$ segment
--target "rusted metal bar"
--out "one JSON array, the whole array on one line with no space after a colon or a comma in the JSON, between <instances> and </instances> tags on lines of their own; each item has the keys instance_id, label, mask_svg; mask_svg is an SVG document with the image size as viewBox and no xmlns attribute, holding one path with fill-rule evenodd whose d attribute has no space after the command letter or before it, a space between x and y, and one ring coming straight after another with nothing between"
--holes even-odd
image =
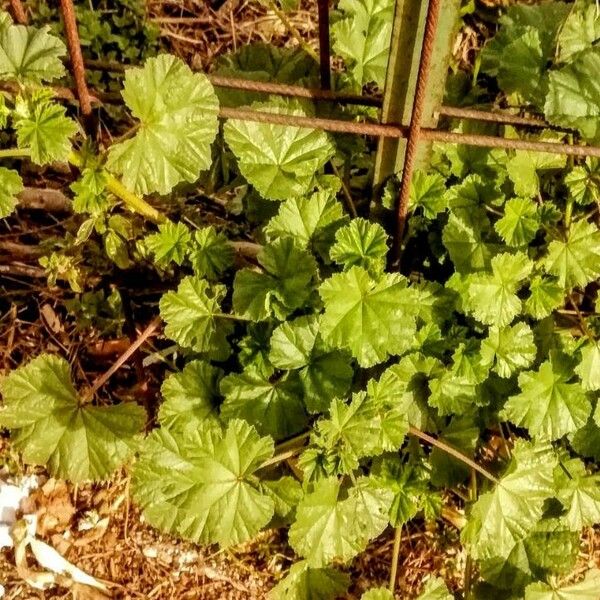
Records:
<instances>
[{"instance_id":1,"label":"rusted metal bar","mask_svg":"<svg viewBox=\"0 0 600 600\"><path fill-rule=\"evenodd\" d=\"M381 106L382 98L375 96L366 96L355 94L347 94L334 92L326 89L308 88L300 86L269 82L263 82L213 74L207 74L208 78L214 86L235 89L293 97L297 97L318 100L377 107Z\"/></svg>"},{"instance_id":2,"label":"rusted metal bar","mask_svg":"<svg viewBox=\"0 0 600 600\"><path fill-rule=\"evenodd\" d=\"M10 0L11 11L15 21L19 24L24 25L28 24L28 18L25 10L21 0Z\"/></svg>"},{"instance_id":3,"label":"rusted metal bar","mask_svg":"<svg viewBox=\"0 0 600 600\"><path fill-rule=\"evenodd\" d=\"M85 69L83 60L74 7L72 0L60 0L60 6L65 28L65 31L75 85L82 115L88 129L92 126L91 120L92 114L91 100L85 79Z\"/></svg>"},{"instance_id":4,"label":"rusted metal bar","mask_svg":"<svg viewBox=\"0 0 600 600\"><path fill-rule=\"evenodd\" d=\"M499 124L508 124L518 126L541 128L556 128L548 123L541 117L524 117L501 112L496 112L467 108L452 107L443 105L437 111L439 115L456 118L498 123Z\"/></svg>"},{"instance_id":5,"label":"rusted metal bar","mask_svg":"<svg viewBox=\"0 0 600 600\"><path fill-rule=\"evenodd\" d=\"M317 0L318 12L319 53L319 57L321 88L324 90L330 90L331 86L330 44L329 25L329 4L328 0Z\"/></svg>"},{"instance_id":6,"label":"rusted metal bar","mask_svg":"<svg viewBox=\"0 0 600 600\"><path fill-rule=\"evenodd\" d=\"M335 119L277 114L258 111L253 109L221 107L219 113L219 117L257 122L277 124L318 129L338 133L347 133L380 137L399 138L407 138L409 127L393 124L382 124L347 121ZM532 151L555 154L562 154L583 157L588 156L600 158L600 146L588 146L573 144L530 141L526 140L482 135L443 131L430 128L421 128L421 139L435 142L458 144L492 148Z\"/></svg>"},{"instance_id":7,"label":"rusted metal bar","mask_svg":"<svg viewBox=\"0 0 600 600\"><path fill-rule=\"evenodd\" d=\"M422 122L430 67L441 4L441 0L429 0L428 9L425 28L413 107L407 140L404 163L396 209L396 225L394 234L393 253L395 261L399 263L401 252L402 241L407 219L410 189L415 164L416 154L421 133Z\"/></svg>"}]
</instances>

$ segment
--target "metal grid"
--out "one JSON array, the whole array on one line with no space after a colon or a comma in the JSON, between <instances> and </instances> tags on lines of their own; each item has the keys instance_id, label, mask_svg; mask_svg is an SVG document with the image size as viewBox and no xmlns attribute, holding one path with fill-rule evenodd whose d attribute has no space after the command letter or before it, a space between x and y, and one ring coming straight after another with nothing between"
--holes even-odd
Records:
<instances>
[{"instance_id":1,"label":"metal grid","mask_svg":"<svg viewBox=\"0 0 600 600\"><path fill-rule=\"evenodd\" d=\"M359 122L340 119L296 116L268 113L251 109L221 107L219 115L223 118L314 128L332 132L405 139L406 143L399 194L396 206L396 224L394 240L395 256L399 259L402 238L406 224L410 186L415 165L415 157L420 141L431 141L494 148L535 151L583 157L587 156L600 157L600 147L577 144L540 142L491 136L453 132L422 126L427 85L442 3L450 0L429 0L425 17L425 28L422 41L416 86L409 125L386 123ZM327 0L317 0L319 29L319 61L321 84L320 89L274 83L261 82L209 74L208 78L214 86L276 95L374 107L382 107L383 101L380 96L345 94L331 91L329 23L329 9ZM98 61L83 61L72 0L59 0L64 21L70 59L69 63L75 80L76 92L84 122L89 123L92 112L90 94L85 81L85 68L124 71L121 64L109 64ZM518 127L563 129L552 126L539 117L526 117L500 112L442 106L433 112L449 117L508 124ZM27 15L20 0L10 0L13 16L18 23L27 23ZM106 95L101 101L112 102L118 100L113 96ZM62 90L68 96L69 90Z\"/></svg>"}]
</instances>

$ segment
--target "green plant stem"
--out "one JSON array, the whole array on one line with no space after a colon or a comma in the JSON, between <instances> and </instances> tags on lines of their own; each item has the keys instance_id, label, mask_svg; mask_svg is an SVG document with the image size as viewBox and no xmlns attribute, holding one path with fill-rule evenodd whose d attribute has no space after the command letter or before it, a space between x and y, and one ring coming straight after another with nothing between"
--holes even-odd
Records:
<instances>
[{"instance_id":1,"label":"green plant stem","mask_svg":"<svg viewBox=\"0 0 600 600\"><path fill-rule=\"evenodd\" d=\"M319 57L313 48L305 42L297 28L293 25L286 15L277 5L275 0L269 0L269 7L277 16L279 18L290 34L300 45L305 52L319 64Z\"/></svg>"},{"instance_id":2,"label":"green plant stem","mask_svg":"<svg viewBox=\"0 0 600 600\"><path fill-rule=\"evenodd\" d=\"M473 460L468 457L458 450L444 442L410 425L409 430L409 434L422 440L436 447L464 463L482 475L495 484L498 484L498 479L488 471Z\"/></svg>"},{"instance_id":3,"label":"green plant stem","mask_svg":"<svg viewBox=\"0 0 600 600\"><path fill-rule=\"evenodd\" d=\"M569 230L571 223L572 217L572 213L574 202L573 198L569 198L566 205L565 212L565 216L564 220L566 229Z\"/></svg>"},{"instance_id":4,"label":"green plant stem","mask_svg":"<svg viewBox=\"0 0 600 600\"><path fill-rule=\"evenodd\" d=\"M469 600L473 576L473 562L471 554L467 554L465 566L464 579L464 594L465 600ZM471 502L475 502L477 498L477 480L475 471L471 468L470 476L469 495L469 499Z\"/></svg>"},{"instance_id":5,"label":"green plant stem","mask_svg":"<svg viewBox=\"0 0 600 600\"><path fill-rule=\"evenodd\" d=\"M129 190L117 179L113 175L108 175L106 187L111 192L120 199L133 211L158 224L163 224L169 222L169 218L144 200ZM84 165L84 160L76 151L72 151L68 159L71 164L81 169Z\"/></svg>"},{"instance_id":6,"label":"green plant stem","mask_svg":"<svg viewBox=\"0 0 600 600\"><path fill-rule=\"evenodd\" d=\"M263 469L272 466L289 459L301 452L302 448L303 447L299 447L279 453L263 462L257 469Z\"/></svg>"},{"instance_id":7,"label":"green plant stem","mask_svg":"<svg viewBox=\"0 0 600 600\"><path fill-rule=\"evenodd\" d=\"M242 317L237 315L233 315L224 313L215 313L214 315L215 317L220 318L237 321L241 321L248 322L252 320L246 317Z\"/></svg>"},{"instance_id":8,"label":"green plant stem","mask_svg":"<svg viewBox=\"0 0 600 600\"><path fill-rule=\"evenodd\" d=\"M395 532L393 550L391 562L391 567L389 583L389 589L392 595L394 594L395 586L396 583L400 549L402 537L402 525L396 527Z\"/></svg>"},{"instance_id":9,"label":"green plant stem","mask_svg":"<svg viewBox=\"0 0 600 600\"><path fill-rule=\"evenodd\" d=\"M30 149L26 148L9 148L5 149L0 149L0 158L25 158L29 157L31 153Z\"/></svg>"}]
</instances>

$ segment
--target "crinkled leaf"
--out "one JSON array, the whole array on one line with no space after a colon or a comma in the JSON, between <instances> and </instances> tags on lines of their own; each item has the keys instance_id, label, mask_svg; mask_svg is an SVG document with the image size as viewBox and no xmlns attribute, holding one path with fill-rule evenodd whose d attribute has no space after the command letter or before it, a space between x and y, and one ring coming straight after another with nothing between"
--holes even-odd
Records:
<instances>
[{"instance_id":1,"label":"crinkled leaf","mask_svg":"<svg viewBox=\"0 0 600 600\"><path fill-rule=\"evenodd\" d=\"M583 286L600 277L600 232L594 224L584 220L573 222L564 239L554 239L548 246L548 253L543 263L546 270L557 277L561 285L566 288L571 288L577 286Z\"/></svg>"},{"instance_id":2,"label":"crinkled leaf","mask_svg":"<svg viewBox=\"0 0 600 600\"><path fill-rule=\"evenodd\" d=\"M349 489L345 498L340 498L341 483L332 477L316 483L312 492L306 495L297 507L297 517L289 531L289 541L294 550L306 559L309 566L322 567L336 559L346 562L365 549L368 541L378 536L388 524L388 512L394 495L388 490L371 486L367 478L359 478L356 484Z\"/></svg>"},{"instance_id":3,"label":"crinkled leaf","mask_svg":"<svg viewBox=\"0 0 600 600\"><path fill-rule=\"evenodd\" d=\"M571 11L561 28L558 38L558 54L557 59L561 62L568 62L578 53L592 47L600 38L600 20L597 6L594 1L586 0L577 0L574 5Z\"/></svg>"},{"instance_id":4,"label":"crinkled leaf","mask_svg":"<svg viewBox=\"0 0 600 600\"><path fill-rule=\"evenodd\" d=\"M97 168L87 167L82 170L80 178L69 187L74 194L73 203L73 210L77 213L89 213L93 215L99 214L106 211L110 205L110 201L106 189L107 176L104 170Z\"/></svg>"},{"instance_id":5,"label":"crinkled leaf","mask_svg":"<svg viewBox=\"0 0 600 600\"><path fill-rule=\"evenodd\" d=\"M287 236L293 237L299 247L306 249L314 248L324 257L329 257L329 248L333 242L336 229L346 221L342 206L332 193L327 190L320 190L308 197L291 198L280 204L278 214L267 223L265 230L268 239L272 241L278 237Z\"/></svg>"},{"instance_id":6,"label":"crinkled leaf","mask_svg":"<svg viewBox=\"0 0 600 600\"><path fill-rule=\"evenodd\" d=\"M373 588L364 593L361 597L361 600L394 600L394 596L389 589L382 587L378 588Z\"/></svg>"},{"instance_id":7,"label":"crinkled leaf","mask_svg":"<svg viewBox=\"0 0 600 600\"><path fill-rule=\"evenodd\" d=\"M163 398L158 414L158 421L161 426L172 432L180 431L186 428L197 429L207 420L211 421L217 418L216 407L218 399L218 382L222 375L222 371L206 362L198 361L190 361L181 372L169 375L164 381L161 387L161 394Z\"/></svg>"},{"instance_id":8,"label":"crinkled leaf","mask_svg":"<svg viewBox=\"0 0 600 600\"><path fill-rule=\"evenodd\" d=\"M331 32L333 39L333 48L336 53L343 57L356 83L361 87L365 84L374 81L378 86L383 87L385 79L391 36L394 4L389 0L341 0L338 4L338 8L344 12L345 17L332 25Z\"/></svg>"},{"instance_id":9,"label":"crinkled leaf","mask_svg":"<svg viewBox=\"0 0 600 600\"><path fill-rule=\"evenodd\" d=\"M234 259L234 250L229 243L227 236L220 232L217 232L213 226L208 226L194 232L193 240L190 247L189 258L195 274L213 280L217 279L222 273L232 266Z\"/></svg>"},{"instance_id":10,"label":"crinkled leaf","mask_svg":"<svg viewBox=\"0 0 600 600\"><path fill-rule=\"evenodd\" d=\"M519 440L514 447L511 461L505 473L492 491L482 494L472 507L467 524L462 533L462 539L469 547L474 558L479 559L508 556L516 544L531 532L541 517L545 500L554 494L553 472L556 465L556 458L549 444L534 444Z\"/></svg>"},{"instance_id":11,"label":"crinkled leaf","mask_svg":"<svg viewBox=\"0 0 600 600\"><path fill-rule=\"evenodd\" d=\"M314 184L314 176L332 156L334 149L325 132L320 130L294 126L229 119L224 127L225 140L238 160L238 165L242 174L256 189L263 197L274 200L286 200L291 197L300 196L310 191ZM298 100L278 100L267 103L254 103L251 108L266 112L299 116L308 116Z\"/></svg>"},{"instance_id":12,"label":"crinkled leaf","mask_svg":"<svg viewBox=\"0 0 600 600\"><path fill-rule=\"evenodd\" d=\"M317 270L314 258L305 250L300 249L292 238L281 238L263 248L256 258L264 270L260 271L248 269L237 271L234 283L233 302L235 311L242 316L258 321L270 318L272 314L283 320L294 310L304 306L309 299L312 291L312 282Z\"/></svg>"},{"instance_id":13,"label":"crinkled leaf","mask_svg":"<svg viewBox=\"0 0 600 600\"><path fill-rule=\"evenodd\" d=\"M406 280L398 274L385 274L377 281L373 280L365 270L356 266L343 273L334 274L320 286L319 290L325 309L321 322L321 334L326 342L336 348L349 349L361 366L367 367L383 361L391 354L397 354L406 348L410 337L415 331L413 292L407 286Z\"/></svg>"},{"instance_id":14,"label":"crinkled leaf","mask_svg":"<svg viewBox=\"0 0 600 600\"><path fill-rule=\"evenodd\" d=\"M519 376L520 393L509 398L503 409L503 416L517 425L526 427L531 435L555 440L565 435L576 431L585 425L591 412L590 400L579 383L567 383L573 375L568 366L558 365L546 360L537 371L522 372Z\"/></svg>"},{"instance_id":15,"label":"crinkled leaf","mask_svg":"<svg viewBox=\"0 0 600 600\"><path fill-rule=\"evenodd\" d=\"M172 262L178 265L182 264L187 254L190 247L192 237L188 227L182 223L167 222L158 226L159 231L146 237L144 241L149 251L154 255L154 259L157 265L162 266L167 266Z\"/></svg>"},{"instance_id":16,"label":"crinkled leaf","mask_svg":"<svg viewBox=\"0 0 600 600\"><path fill-rule=\"evenodd\" d=\"M580 205L587 205L600 201L600 159L588 157L582 165L574 167L564 178L564 182L568 189L571 197Z\"/></svg>"},{"instance_id":17,"label":"crinkled leaf","mask_svg":"<svg viewBox=\"0 0 600 600\"><path fill-rule=\"evenodd\" d=\"M596 568L591 568L586 574L584 579L580 582L563 586L551 585L541 582L530 584L525 591L525 600L596 600L600 592L600 571Z\"/></svg>"},{"instance_id":18,"label":"crinkled leaf","mask_svg":"<svg viewBox=\"0 0 600 600\"><path fill-rule=\"evenodd\" d=\"M530 198L515 198L508 201L504 208L504 216L494 224L495 229L507 245L515 247L526 245L533 240L540 226L540 217L535 203Z\"/></svg>"},{"instance_id":19,"label":"crinkled leaf","mask_svg":"<svg viewBox=\"0 0 600 600\"><path fill-rule=\"evenodd\" d=\"M537 351L533 333L529 326L524 323L518 323L513 326L507 326L502 328L491 327L488 333L488 337L482 341L481 348L482 360L486 367L490 367L501 377L507 378L519 371L530 366L535 359Z\"/></svg>"},{"instance_id":20,"label":"crinkled leaf","mask_svg":"<svg viewBox=\"0 0 600 600\"><path fill-rule=\"evenodd\" d=\"M482 323L502 327L511 323L521 310L522 303L517 294L522 282L531 272L533 265L525 253L510 254L504 253L494 257L491 262L492 274L477 274L470 276L468 288L468 310Z\"/></svg>"},{"instance_id":21,"label":"crinkled leaf","mask_svg":"<svg viewBox=\"0 0 600 600\"><path fill-rule=\"evenodd\" d=\"M564 300L564 289L554 278L536 275L530 280L529 285L530 296L525 300L524 307L526 313L537 319L542 319L550 315L556 309L560 307Z\"/></svg>"},{"instance_id":22,"label":"crinkled leaf","mask_svg":"<svg viewBox=\"0 0 600 600\"><path fill-rule=\"evenodd\" d=\"M296 374L275 376L273 370L266 372L248 368L245 372L229 374L221 380L220 389L225 399L221 407L221 416L225 419L245 419L261 433L268 434L277 439L288 437L304 429L307 424L307 416L302 399L302 387Z\"/></svg>"},{"instance_id":23,"label":"crinkled leaf","mask_svg":"<svg viewBox=\"0 0 600 600\"><path fill-rule=\"evenodd\" d=\"M557 70L549 71L549 88L544 108L546 119L552 124L579 130L584 137L590 140L597 140L600 136L600 82L596 76L600 69L600 47L596 46L578 54L571 63Z\"/></svg>"},{"instance_id":24,"label":"crinkled leaf","mask_svg":"<svg viewBox=\"0 0 600 600\"><path fill-rule=\"evenodd\" d=\"M362 218L355 218L348 224L338 230L335 237L335 242L330 251L330 258L338 264L343 265L345 271L353 266L358 266L372 273L376 274L384 270L385 258L388 251L387 241L388 237L382 226Z\"/></svg>"},{"instance_id":25,"label":"crinkled leaf","mask_svg":"<svg viewBox=\"0 0 600 600\"><path fill-rule=\"evenodd\" d=\"M43 165L55 161L66 161L72 148L70 140L78 130L77 124L65 115L66 109L46 98L22 101L13 116L13 121L17 135L18 146L22 148L29 148L31 160L36 164Z\"/></svg>"},{"instance_id":26,"label":"crinkled leaf","mask_svg":"<svg viewBox=\"0 0 600 600\"><path fill-rule=\"evenodd\" d=\"M554 170L564 168L566 164L566 156L558 154L555 155L544 152L525 151L517 150L514 155L507 163L507 172L514 185L515 192L518 196L530 198L538 195L540 191L540 183L539 174L550 170ZM554 137L546 139L542 136L542 141L561 143Z\"/></svg>"},{"instance_id":27,"label":"crinkled leaf","mask_svg":"<svg viewBox=\"0 0 600 600\"><path fill-rule=\"evenodd\" d=\"M586 390L590 391L595 390L600 390L600 348L597 343L588 343L581 349L581 360L574 370L579 376L582 382L582 387Z\"/></svg>"},{"instance_id":28,"label":"crinkled leaf","mask_svg":"<svg viewBox=\"0 0 600 600\"><path fill-rule=\"evenodd\" d=\"M126 72L122 95L133 116L139 120L139 128L134 137L110 146L107 167L122 176L123 183L136 193L145 194L156 192L167 195L180 181L194 182L202 171L212 165L211 145L216 136L218 125L217 120L218 102L211 85L205 75L193 72L182 60L171 55L164 54L147 60L143 67L130 68Z\"/></svg>"},{"instance_id":29,"label":"crinkled leaf","mask_svg":"<svg viewBox=\"0 0 600 600\"><path fill-rule=\"evenodd\" d=\"M423 589L417 598L417 600L453 600L453 597L450 593L443 579L436 577L431 577L426 583Z\"/></svg>"},{"instance_id":30,"label":"crinkled leaf","mask_svg":"<svg viewBox=\"0 0 600 600\"><path fill-rule=\"evenodd\" d=\"M285 578L278 583L270 592L268 596L269 600L333 600L344 595L350 583L350 579L348 575L332 568L311 568L305 560L293 564Z\"/></svg>"},{"instance_id":31,"label":"crinkled leaf","mask_svg":"<svg viewBox=\"0 0 600 600\"><path fill-rule=\"evenodd\" d=\"M558 497L566 512L561 515L561 519L572 532L579 532L584 528L600 523L600 476L596 474L591 475L586 472L585 464L579 459L564 460L555 470L555 480L558 491Z\"/></svg>"},{"instance_id":32,"label":"crinkled leaf","mask_svg":"<svg viewBox=\"0 0 600 600\"><path fill-rule=\"evenodd\" d=\"M445 179L438 173L427 173L418 169L414 174L412 180L409 201L412 208L422 207L424 216L430 219L434 219L438 213L443 211L446 206L445 194L446 190Z\"/></svg>"},{"instance_id":33,"label":"crinkled leaf","mask_svg":"<svg viewBox=\"0 0 600 600\"><path fill-rule=\"evenodd\" d=\"M83 403L72 384L67 361L57 356L42 354L25 365L13 371L0 382L0 389L4 405L0 412L0 425L11 429L14 446L21 451L26 462L45 465L53 476L69 479L74 482L105 479L128 459L133 449L136 438L144 426L146 418L145 411L135 403L125 403L113 406L95 406Z\"/></svg>"},{"instance_id":34,"label":"crinkled leaf","mask_svg":"<svg viewBox=\"0 0 600 600\"><path fill-rule=\"evenodd\" d=\"M18 203L16 196L18 194L23 190L23 183L21 178L17 171L1 167L0 168L0 218L8 217L15 209Z\"/></svg>"},{"instance_id":35,"label":"crinkled leaf","mask_svg":"<svg viewBox=\"0 0 600 600\"><path fill-rule=\"evenodd\" d=\"M170 291L163 295L160 301L160 315L166 323L165 330L165 335L182 346L198 352L211 352L217 350L226 342L225 337L232 331L232 325L227 319L223 318L220 304L226 293L225 285L216 284L211 286L206 280L193 276L189 276L182 279L176 291Z\"/></svg>"},{"instance_id":36,"label":"crinkled leaf","mask_svg":"<svg viewBox=\"0 0 600 600\"><path fill-rule=\"evenodd\" d=\"M274 501L260 489L254 474L263 462L273 455L273 441L267 437L260 437L252 426L236 419L223 430L213 423L205 423L197 429L188 428L183 431L171 433L164 429L155 430L143 442L132 476L133 497L143 510L146 520L157 528L203 544L216 543L225 546L241 543L251 538L268 524L274 513Z\"/></svg>"},{"instance_id":37,"label":"crinkled leaf","mask_svg":"<svg viewBox=\"0 0 600 600\"><path fill-rule=\"evenodd\" d=\"M328 350L321 340L319 333L319 322L315 315L301 317L282 324L274 330L270 343L271 349L269 355L270 362L279 369L297 369L304 389L304 402L310 412L321 412L327 409L331 398L344 397L350 386L354 372L348 360L347 355L341 352Z\"/></svg>"},{"instance_id":38,"label":"crinkled leaf","mask_svg":"<svg viewBox=\"0 0 600 600\"><path fill-rule=\"evenodd\" d=\"M65 68L61 59L67 54L65 44L57 37L49 33L50 27L37 28L11 24L0 28L0 80L17 80L24 83L36 83L49 82L62 77L65 73Z\"/></svg>"}]
</instances>

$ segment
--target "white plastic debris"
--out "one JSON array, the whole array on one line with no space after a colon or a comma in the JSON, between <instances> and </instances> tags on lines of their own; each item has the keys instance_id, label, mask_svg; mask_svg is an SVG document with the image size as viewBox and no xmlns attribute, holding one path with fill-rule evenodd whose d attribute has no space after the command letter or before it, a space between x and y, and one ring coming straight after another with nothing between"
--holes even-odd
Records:
<instances>
[{"instance_id":1,"label":"white plastic debris","mask_svg":"<svg viewBox=\"0 0 600 600\"><path fill-rule=\"evenodd\" d=\"M0 549L13 546L13 541L10 534L12 528L16 520L16 516L22 501L30 496L31 491L38 487L38 479L34 476L24 477L19 483L10 483L0 480Z\"/></svg>"}]
</instances>

